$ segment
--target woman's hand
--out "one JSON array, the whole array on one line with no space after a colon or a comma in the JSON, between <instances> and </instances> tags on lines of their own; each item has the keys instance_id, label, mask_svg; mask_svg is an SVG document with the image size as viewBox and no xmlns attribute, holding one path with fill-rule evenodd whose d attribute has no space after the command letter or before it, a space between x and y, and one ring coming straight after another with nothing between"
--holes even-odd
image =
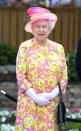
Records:
<instances>
[{"instance_id":1,"label":"woman's hand","mask_svg":"<svg viewBox=\"0 0 81 131\"><path fill-rule=\"evenodd\" d=\"M41 106L48 105L49 104L49 100L47 99L43 96L42 97L37 95L34 90L33 88L30 88L24 93L29 96L33 101L34 102Z\"/></svg>"},{"instance_id":2,"label":"woman's hand","mask_svg":"<svg viewBox=\"0 0 81 131\"><path fill-rule=\"evenodd\" d=\"M58 87L54 88L50 93L39 93L38 96L43 97L44 97L48 100L52 100L53 99L58 95L59 95L59 88Z\"/></svg>"},{"instance_id":3,"label":"woman's hand","mask_svg":"<svg viewBox=\"0 0 81 131\"><path fill-rule=\"evenodd\" d=\"M38 96L42 97L40 98L44 97L48 100L52 100L53 98L53 97L52 93L39 93Z\"/></svg>"},{"instance_id":4,"label":"woman's hand","mask_svg":"<svg viewBox=\"0 0 81 131\"><path fill-rule=\"evenodd\" d=\"M42 97L38 95L37 94L36 100L35 98L34 102L41 106L48 105L49 104L49 100L47 99L43 96Z\"/></svg>"}]
</instances>

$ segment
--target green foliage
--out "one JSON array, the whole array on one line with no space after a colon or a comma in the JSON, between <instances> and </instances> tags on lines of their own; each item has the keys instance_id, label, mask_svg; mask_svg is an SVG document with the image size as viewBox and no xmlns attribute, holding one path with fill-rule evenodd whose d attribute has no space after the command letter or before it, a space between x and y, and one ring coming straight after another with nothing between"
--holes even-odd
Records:
<instances>
[{"instance_id":1,"label":"green foliage","mask_svg":"<svg viewBox=\"0 0 81 131\"><path fill-rule=\"evenodd\" d=\"M0 65L4 65L15 64L16 63L16 59L18 48L12 47L7 45L3 43L0 43Z\"/></svg>"},{"instance_id":2,"label":"green foliage","mask_svg":"<svg viewBox=\"0 0 81 131\"><path fill-rule=\"evenodd\" d=\"M81 123L69 122L64 126L64 130L67 130L72 129L70 130L75 129L79 129L77 130L81 131Z\"/></svg>"},{"instance_id":3,"label":"green foliage","mask_svg":"<svg viewBox=\"0 0 81 131\"><path fill-rule=\"evenodd\" d=\"M68 75L69 81L75 81L79 80L76 69L75 62L75 52L71 51L69 51L66 57L66 59L68 70Z\"/></svg>"},{"instance_id":4,"label":"green foliage","mask_svg":"<svg viewBox=\"0 0 81 131\"><path fill-rule=\"evenodd\" d=\"M81 131L81 123L71 122L66 122L66 124L64 125L59 125L59 129L62 131L66 131L67 129L67 131L71 130L72 131L73 130L78 131L76 130Z\"/></svg>"}]
</instances>

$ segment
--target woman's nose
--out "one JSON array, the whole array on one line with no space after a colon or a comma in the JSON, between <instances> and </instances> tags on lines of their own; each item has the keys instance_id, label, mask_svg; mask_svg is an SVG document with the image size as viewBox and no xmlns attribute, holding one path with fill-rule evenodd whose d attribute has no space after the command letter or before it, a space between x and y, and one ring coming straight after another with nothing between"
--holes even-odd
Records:
<instances>
[{"instance_id":1,"label":"woman's nose","mask_svg":"<svg viewBox=\"0 0 81 131\"><path fill-rule=\"evenodd\" d=\"M40 31L43 31L43 27L40 27Z\"/></svg>"}]
</instances>

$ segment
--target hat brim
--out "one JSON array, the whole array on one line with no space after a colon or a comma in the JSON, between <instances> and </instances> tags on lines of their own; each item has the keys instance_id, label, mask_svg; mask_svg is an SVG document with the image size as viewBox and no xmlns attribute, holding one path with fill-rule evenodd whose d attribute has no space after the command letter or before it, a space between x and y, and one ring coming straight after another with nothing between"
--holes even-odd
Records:
<instances>
[{"instance_id":1,"label":"hat brim","mask_svg":"<svg viewBox=\"0 0 81 131\"><path fill-rule=\"evenodd\" d=\"M25 31L28 32L32 33L31 24L37 21L44 19L49 20L51 22L56 23L57 19L57 16L55 14L51 13L48 13L38 16L35 17L30 20L25 26Z\"/></svg>"}]
</instances>

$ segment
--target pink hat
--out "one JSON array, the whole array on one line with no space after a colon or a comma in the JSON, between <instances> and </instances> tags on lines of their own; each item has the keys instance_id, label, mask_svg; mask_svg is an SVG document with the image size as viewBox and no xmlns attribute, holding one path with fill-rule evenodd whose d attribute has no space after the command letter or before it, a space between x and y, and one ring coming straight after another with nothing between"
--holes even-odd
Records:
<instances>
[{"instance_id":1,"label":"pink hat","mask_svg":"<svg viewBox=\"0 0 81 131\"><path fill-rule=\"evenodd\" d=\"M57 16L55 14L51 13L52 12L48 10L48 9L40 7L32 7L28 9L27 12L30 18L30 20L25 26L25 31L27 32L31 32L32 34L31 24L37 21L42 19L46 19L50 21L50 22L54 24L54 22L55 24L57 20Z\"/></svg>"}]
</instances>

